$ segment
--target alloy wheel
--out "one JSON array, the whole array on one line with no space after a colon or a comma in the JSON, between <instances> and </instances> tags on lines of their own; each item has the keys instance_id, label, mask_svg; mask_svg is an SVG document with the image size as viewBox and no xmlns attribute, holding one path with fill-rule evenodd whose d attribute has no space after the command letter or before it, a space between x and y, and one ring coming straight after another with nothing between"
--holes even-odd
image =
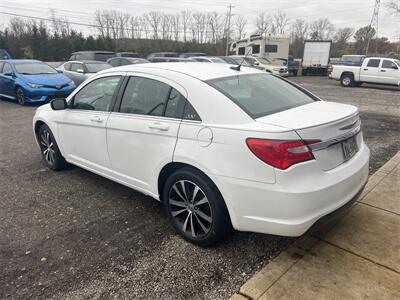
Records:
<instances>
[{"instance_id":1,"label":"alloy wheel","mask_svg":"<svg viewBox=\"0 0 400 300\"><path fill-rule=\"evenodd\" d=\"M344 77L342 81L343 83L343 85L348 86L351 84L351 78L347 77Z\"/></svg>"},{"instance_id":2,"label":"alloy wheel","mask_svg":"<svg viewBox=\"0 0 400 300\"><path fill-rule=\"evenodd\" d=\"M16 92L16 94L17 100L19 104L24 105L25 103L25 97L23 92L19 87Z\"/></svg>"},{"instance_id":3,"label":"alloy wheel","mask_svg":"<svg viewBox=\"0 0 400 300\"><path fill-rule=\"evenodd\" d=\"M191 181L183 180L179 180L170 189L168 201L172 217L177 226L184 234L189 235L193 238L201 238L208 234L211 229L212 223L212 212L211 207L206 195L200 187Z\"/></svg>"},{"instance_id":4,"label":"alloy wheel","mask_svg":"<svg viewBox=\"0 0 400 300\"><path fill-rule=\"evenodd\" d=\"M55 161L55 151L54 144L51 138L50 134L47 130L43 130L40 136L40 142L43 155L47 163L51 165L54 165Z\"/></svg>"}]
</instances>

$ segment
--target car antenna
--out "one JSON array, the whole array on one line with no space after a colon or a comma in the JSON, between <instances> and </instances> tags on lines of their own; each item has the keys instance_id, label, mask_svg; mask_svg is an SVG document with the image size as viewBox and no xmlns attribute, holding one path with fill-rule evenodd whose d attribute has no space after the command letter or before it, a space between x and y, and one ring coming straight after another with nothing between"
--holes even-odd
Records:
<instances>
[{"instance_id":1,"label":"car antenna","mask_svg":"<svg viewBox=\"0 0 400 300\"><path fill-rule=\"evenodd\" d=\"M250 50L253 50L251 49L249 49L246 54L245 57L243 57L242 61L236 66L231 66L230 68L237 71L241 71L241 66L250 53ZM247 47L251 47L255 45L254 43L250 43L245 46Z\"/></svg>"}]
</instances>

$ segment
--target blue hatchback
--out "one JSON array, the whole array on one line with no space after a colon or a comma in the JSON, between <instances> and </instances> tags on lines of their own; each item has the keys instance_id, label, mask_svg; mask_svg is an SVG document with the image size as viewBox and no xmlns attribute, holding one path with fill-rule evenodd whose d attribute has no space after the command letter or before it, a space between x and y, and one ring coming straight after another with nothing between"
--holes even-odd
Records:
<instances>
[{"instance_id":1,"label":"blue hatchback","mask_svg":"<svg viewBox=\"0 0 400 300\"><path fill-rule=\"evenodd\" d=\"M69 78L41 61L33 60L0 60L0 97L3 97L16 100L22 105L29 103L40 103L47 102L55 98L65 98L76 88L75 83Z\"/></svg>"}]
</instances>

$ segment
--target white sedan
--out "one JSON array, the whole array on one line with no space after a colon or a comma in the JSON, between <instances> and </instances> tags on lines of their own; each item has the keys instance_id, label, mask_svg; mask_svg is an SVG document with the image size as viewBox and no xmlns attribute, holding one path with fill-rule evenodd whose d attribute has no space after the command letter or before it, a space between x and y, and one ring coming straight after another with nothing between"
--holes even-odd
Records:
<instances>
[{"instance_id":1,"label":"white sedan","mask_svg":"<svg viewBox=\"0 0 400 300\"><path fill-rule=\"evenodd\" d=\"M33 120L35 136L47 166L54 170L62 170L68 162L132 188L163 202L170 220L178 233L191 242L203 246L212 244L228 235L232 229L288 236L301 236L319 219L337 210L354 199L363 188L368 178L369 150L363 141L358 110L353 106L323 101L304 89L280 77L247 67L238 68L225 64L193 63L180 63L131 65L102 71L86 81L66 99L58 99L38 108Z\"/></svg>"}]
</instances>

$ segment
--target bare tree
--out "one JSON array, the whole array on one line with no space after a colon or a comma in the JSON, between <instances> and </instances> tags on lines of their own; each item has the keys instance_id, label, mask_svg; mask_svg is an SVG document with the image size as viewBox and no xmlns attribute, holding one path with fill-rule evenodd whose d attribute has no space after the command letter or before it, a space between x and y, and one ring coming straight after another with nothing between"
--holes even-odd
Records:
<instances>
[{"instance_id":1,"label":"bare tree","mask_svg":"<svg viewBox=\"0 0 400 300\"><path fill-rule=\"evenodd\" d=\"M286 30L288 23L288 17L286 13L279 11L272 16L272 24L271 33L275 35L280 34L284 34Z\"/></svg>"},{"instance_id":2,"label":"bare tree","mask_svg":"<svg viewBox=\"0 0 400 300\"><path fill-rule=\"evenodd\" d=\"M69 35L71 30L70 24L67 18L65 17L57 17L54 9L52 9L50 10L51 18L50 16L51 21L51 25L54 33L61 34Z\"/></svg>"},{"instance_id":3,"label":"bare tree","mask_svg":"<svg viewBox=\"0 0 400 300\"><path fill-rule=\"evenodd\" d=\"M316 40L323 39L321 40L333 38L332 37L334 31L334 27L330 21L326 18L321 18L311 23L310 28L310 35L311 39Z\"/></svg>"},{"instance_id":4,"label":"bare tree","mask_svg":"<svg viewBox=\"0 0 400 300\"><path fill-rule=\"evenodd\" d=\"M290 30L291 32L291 38L292 42L296 40L300 40L302 41L308 38L308 31L309 27L307 22L305 20L301 19L296 19L292 25Z\"/></svg>"},{"instance_id":5,"label":"bare tree","mask_svg":"<svg viewBox=\"0 0 400 300\"><path fill-rule=\"evenodd\" d=\"M207 36L209 36L208 41L215 43L222 37L223 33L223 19L222 15L216 12L212 12L207 14L208 32Z\"/></svg>"},{"instance_id":6,"label":"bare tree","mask_svg":"<svg viewBox=\"0 0 400 300\"><path fill-rule=\"evenodd\" d=\"M154 39L158 39L159 37L159 32L161 24L162 18L161 14L159 12L153 11L145 15L146 20L147 18L148 23L151 28L153 32L153 37Z\"/></svg>"},{"instance_id":7,"label":"bare tree","mask_svg":"<svg viewBox=\"0 0 400 300\"><path fill-rule=\"evenodd\" d=\"M256 27L257 33L264 36L266 34L270 32L271 28L271 16L268 14L266 14L263 12L259 14L258 15L256 19Z\"/></svg>"},{"instance_id":8,"label":"bare tree","mask_svg":"<svg viewBox=\"0 0 400 300\"><path fill-rule=\"evenodd\" d=\"M191 14L191 12L186 10L181 12L182 21L183 39L185 43L187 40L187 36L188 30L190 26Z\"/></svg>"},{"instance_id":9,"label":"bare tree","mask_svg":"<svg viewBox=\"0 0 400 300\"><path fill-rule=\"evenodd\" d=\"M354 30L353 28L345 27L346 28L341 28L337 30L336 30L335 34L333 38L336 43L342 44L346 44L353 35L354 34Z\"/></svg>"},{"instance_id":10,"label":"bare tree","mask_svg":"<svg viewBox=\"0 0 400 300\"><path fill-rule=\"evenodd\" d=\"M178 13L172 16L171 17L171 28L174 40L177 41L179 40L180 24L180 14Z\"/></svg>"},{"instance_id":11,"label":"bare tree","mask_svg":"<svg viewBox=\"0 0 400 300\"><path fill-rule=\"evenodd\" d=\"M246 19L241 15L237 15L234 20L234 26L236 30L237 36L238 39L242 39L242 38L245 34L245 28L247 24L247 19Z\"/></svg>"},{"instance_id":12,"label":"bare tree","mask_svg":"<svg viewBox=\"0 0 400 300\"><path fill-rule=\"evenodd\" d=\"M387 8L395 15L399 17L400 17L400 1L398 0L391 0L386 3Z\"/></svg>"}]
</instances>

